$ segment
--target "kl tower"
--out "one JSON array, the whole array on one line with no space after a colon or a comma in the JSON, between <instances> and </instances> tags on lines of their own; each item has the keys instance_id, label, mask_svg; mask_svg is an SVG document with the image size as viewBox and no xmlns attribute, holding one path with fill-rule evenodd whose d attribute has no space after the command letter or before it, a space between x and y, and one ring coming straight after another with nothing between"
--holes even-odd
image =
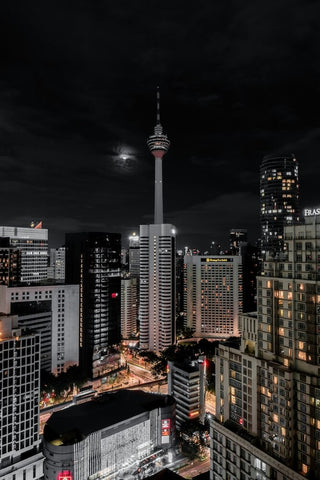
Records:
<instances>
[{"instance_id":1,"label":"kl tower","mask_svg":"<svg viewBox=\"0 0 320 480\"><path fill-rule=\"evenodd\" d=\"M151 153L155 159L155 180L154 203L154 224L163 224L163 197L162 174L162 159L164 155L168 150L170 146L170 142L167 136L163 133L163 129L160 120L160 96L159 87L157 87L157 109L156 124L154 128L154 134L148 137L147 144Z\"/></svg>"},{"instance_id":2,"label":"kl tower","mask_svg":"<svg viewBox=\"0 0 320 480\"><path fill-rule=\"evenodd\" d=\"M162 158L169 148L170 144L168 137L164 134L160 119L160 95L158 87L157 92L157 104L156 123L153 134L148 137L147 144L151 153L155 159L155 181L154 204L154 224L146 225L140 225L140 276L139 311L140 339L140 348L150 350L157 353L175 343L175 227L170 224L163 223L163 194L162 171Z\"/></svg>"}]
</instances>

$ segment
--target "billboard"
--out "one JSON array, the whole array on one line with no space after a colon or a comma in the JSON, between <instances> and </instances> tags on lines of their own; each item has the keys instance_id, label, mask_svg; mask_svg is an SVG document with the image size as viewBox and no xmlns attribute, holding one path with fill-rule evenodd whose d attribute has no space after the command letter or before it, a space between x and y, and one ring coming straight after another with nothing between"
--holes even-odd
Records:
<instances>
[{"instance_id":1,"label":"billboard","mask_svg":"<svg viewBox=\"0 0 320 480\"><path fill-rule=\"evenodd\" d=\"M169 419L162 419L161 422L161 437L162 443L169 443L170 439L170 434L171 420Z\"/></svg>"}]
</instances>

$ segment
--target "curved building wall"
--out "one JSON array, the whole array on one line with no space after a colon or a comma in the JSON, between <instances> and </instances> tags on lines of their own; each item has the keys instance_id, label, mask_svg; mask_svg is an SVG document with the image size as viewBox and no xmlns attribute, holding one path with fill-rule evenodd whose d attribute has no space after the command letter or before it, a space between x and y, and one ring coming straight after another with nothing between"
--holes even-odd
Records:
<instances>
[{"instance_id":1,"label":"curved building wall","mask_svg":"<svg viewBox=\"0 0 320 480\"><path fill-rule=\"evenodd\" d=\"M283 249L283 226L299 221L299 186L298 163L293 153L288 155L268 155L264 157L260 167L260 209L261 231L261 244L262 252L275 252L280 253Z\"/></svg>"},{"instance_id":2,"label":"curved building wall","mask_svg":"<svg viewBox=\"0 0 320 480\"><path fill-rule=\"evenodd\" d=\"M156 408L152 410L115 424L101 430L91 433L85 438L70 445L64 444L58 445L59 440L48 441L45 433L43 442L44 446L43 451L45 456L44 469L44 479L49 480L59 480L63 478L70 480L82 480L87 478L94 479L98 474L107 476L111 478L117 478L118 472L128 470L155 452L170 450L175 444L175 404L173 400L171 403L162 408ZM65 477L61 476L64 472Z\"/></svg>"}]
</instances>

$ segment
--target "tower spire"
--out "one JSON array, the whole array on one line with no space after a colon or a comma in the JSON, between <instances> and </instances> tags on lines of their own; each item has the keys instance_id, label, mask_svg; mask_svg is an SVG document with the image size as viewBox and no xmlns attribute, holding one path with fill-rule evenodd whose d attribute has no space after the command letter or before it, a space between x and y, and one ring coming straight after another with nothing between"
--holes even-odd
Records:
<instances>
[{"instance_id":1,"label":"tower spire","mask_svg":"<svg viewBox=\"0 0 320 480\"><path fill-rule=\"evenodd\" d=\"M147 143L151 153L155 159L155 200L154 223L157 224L163 224L163 204L162 181L162 158L164 154L168 151L170 144L168 137L163 132L162 126L160 122L160 95L159 86L157 86L157 103L156 124L154 128L154 134L149 136Z\"/></svg>"},{"instance_id":2,"label":"tower spire","mask_svg":"<svg viewBox=\"0 0 320 480\"><path fill-rule=\"evenodd\" d=\"M158 85L157 88L157 107L156 124L159 125L160 125L160 90Z\"/></svg>"}]
</instances>

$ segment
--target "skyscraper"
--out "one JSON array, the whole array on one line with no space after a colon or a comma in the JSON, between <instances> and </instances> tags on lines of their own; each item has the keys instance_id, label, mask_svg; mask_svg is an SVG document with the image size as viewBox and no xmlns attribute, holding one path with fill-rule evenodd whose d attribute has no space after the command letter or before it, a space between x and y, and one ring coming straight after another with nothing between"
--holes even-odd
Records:
<instances>
[{"instance_id":1,"label":"skyscraper","mask_svg":"<svg viewBox=\"0 0 320 480\"><path fill-rule=\"evenodd\" d=\"M9 247L17 249L20 251L20 276L18 280L21 283L25 283L29 284L41 282L47 278L48 248L48 230L42 228L42 224L41 222L33 228L27 228L4 226L0 226L0 247L8 248Z\"/></svg>"},{"instance_id":2,"label":"skyscraper","mask_svg":"<svg viewBox=\"0 0 320 480\"><path fill-rule=\"evenodd\" d=\"M0 315L0 383L1 387L0 420L1 435L0 440L1 451L0 458L0 478L4 480L19 479L43 479L43 457L40 452L39 421L40 379L40 334L26 333L18 327L17 317L13 316Z\"/></svg>"},{"instance_id":3,"label":"skyscraper","mask_svg":"<svg viewBox=\"0 0 320 480\"><path fill-rule=\"evenodd\" d=\"M163 199L162 176L162 157L168 151L170 143L163 131L160 121L159 89L157 95L157 110L156 125L154 129L154 134L149 137L147 142L150 150L155 159L155 190L154 213L154 225L140 225L140 295L139 310L140 332L140 347L152 350L157 352L175 343L175 226L163 223Z\"/></svg>"},{"instance_id":4,"label":"skyscraper","mask_svg":"<svg viewBox=\"0 0 320 480\"><path fill-rule=\"evenodd\" d=\"M121 335L123 339L130 339L131 336L137 332L138 303L138 281L137 277L131 277L121 278Z\"/></svg>"},{"instance_id":5,"label":"skyscraper","mask_svg":"<svg viewBox=\"0 0 320 480\"><path fill-rule=\"evenodd\" d=\"M283 249L283 226L299 221L299 186L298 163L293 153L288 155L268 155L264 157L260 167L260 210L261 232L261 249L263 254L268 251L280 253Z\"/></svg>"},{"instance_id":6,"label":"skyscraper","mask_svg":"<svg viewBox=\"0 0 320 480\"><path fill-rule=\"evenodd\" d=\"M245 480L254 478L277 479L320 479L320 382L319 369L320 361L319 338L320 312L320 219L317 209L309 210L303 225L284 226L285 257L277 258L269 255L264 262L262 274L258 279L258 317L244 315L241 321L242 331L242 343L240 351L220 344L216 361L216 371L217 417L213 424L212 480L224 479L224 471L237 472Z\"/></svg>"},{"instance_id":7,"label":"skyscraper","mask_svg":"<svg viewBox=\"0 0 320 480\"><path fill-rule=\"evenodd\" d=\"M121 249L121 235L116 233L88 232L80 233L66 234L66 283L80 283L80 365L91 378L95 378L101 371L101 360L109 347L120 342L120 331Z\"/></svg>"}]
</instances>

